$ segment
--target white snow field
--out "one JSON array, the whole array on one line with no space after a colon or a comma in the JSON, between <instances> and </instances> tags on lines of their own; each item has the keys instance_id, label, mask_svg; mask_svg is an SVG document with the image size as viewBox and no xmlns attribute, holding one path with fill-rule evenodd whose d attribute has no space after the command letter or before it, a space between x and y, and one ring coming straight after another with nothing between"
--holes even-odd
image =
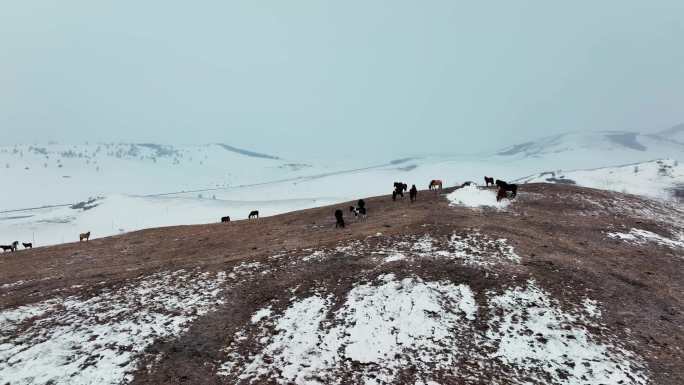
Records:
<instances>
[{"instance_id":1,"label":"white snow field","mask_svg":"<svg viewBox=\"0 0 684 385\"><path fill-rule=\"evenodd\" d=\"M10 213L0 219L0 231L4 239L17 239L40 246L78 241L78 234L89 230L93 239L148 228L183 224L183 225L219 222L221 217L227 215L233 220L246 218L251 210L258 209L262 216L272 215L334 203L333 199L291 199L267 201L230 201L215 199L205 199L174 197L139 197L116 194L93 200L84 208L58 207Z\"/></svg>"},{"instance_id":2,"label":"white snow field","mask_svg":"<svg viewBox=\"0 0 684 385\"><path fill-rule=\"evenodd\" d=\"M510 181L520 178L521 182L564 182L667 199L677 190L683 195L684 171L678 162L684 152L684 145L669 137L682 134L680 129L655 135L646 135L624 132L570 133L512 146L496 153L468 155L414 156L382 162L354 159L327 161L288 160L217 144L177 147L157 144L23 145L0 147L0 172L5 181L0 199L0 243L31 241L37 246L73 241L78 233L89 231L96 238L149 227L216 222L221 216L229 215L234 219L243 219L252 209L268 215L390 193L393 181L402 181L423 190L431 179L442 179L446 186L455 186L467 181L481 183L485 175ZM492 193L469 188L451 196L466 205L503 208L509 201L496 203ZM96 198L90 209L69 207ZM650 160L669 156L672 160L656 161Z\"/></svg>"},{"instance_id":3,"label":"white snow field","mask_svg":"<svg viewBox=\"0 0 684 385\"><path fill-rule=\"evenodd\" d=\"M549 171L518 179L518 182L527 183L534 183L543 182L574 184L582 186L633 194L660 199L669 199L677 188L684 192L684 166L678 161L670 159L665 159L640 163L617 166L578 170L567 170Z\"/></svg>"}]
</instances>

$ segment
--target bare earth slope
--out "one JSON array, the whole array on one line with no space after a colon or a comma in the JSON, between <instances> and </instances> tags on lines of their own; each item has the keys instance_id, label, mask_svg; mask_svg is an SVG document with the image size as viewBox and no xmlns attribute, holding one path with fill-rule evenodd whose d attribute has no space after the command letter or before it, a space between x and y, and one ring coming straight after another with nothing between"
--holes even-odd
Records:
<instances>
[{"instance_id":1,"label":"bare earth slope","mask_svg":"<svg viewBox=\"0 0 684 385\"><path fill-rule=\"evenodd\" d=\"M523 384L528 383L588 384L683 384L684 372L684 212L680 208L628 195L564 185L528 184L505 210L452 206L443 193L421 191L416 204L384 196L367 199L368 220L356 222L345 209L346 229L334 229L333 207L318 208L250 221L152 229L92 241L0 254L0 383L93 383L182 384L289 383Z\"/></svg>"}]
</instances>

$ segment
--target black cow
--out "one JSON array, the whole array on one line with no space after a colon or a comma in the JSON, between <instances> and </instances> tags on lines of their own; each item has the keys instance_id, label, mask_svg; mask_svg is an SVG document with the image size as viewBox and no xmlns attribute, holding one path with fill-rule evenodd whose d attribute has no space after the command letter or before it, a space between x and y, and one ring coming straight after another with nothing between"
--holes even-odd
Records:
<instances>
[{"instance_id":1,"label":"black cow","mask_svg":"<svg viewBox=\"0 0 684 385\"><path fill-rule=\"evenodd\" d=\"M335 209L334 215L336 220L336 224L335 227L338 228L344 228L345 226L345 224L343 216L343 211L339 209L337 209L336 211Z\"/></svg>"},{"instance_id":2,"label":"black cow","mask_svg":"<svg viewBox=\"0 0 684 385\"><path fill-rule=\"evenodd\" d=\"M493 187L494 185L494 179L493 177L489 177L485 176L484 178L485 182L485 184L487 187L491 184Z\"/></svg>"},{"instance_id":3,"label":"black cow","mask_svg":"<svg viewBox=\"0 0 684 385\"><path fill-rule=\"evenodd\" d=\"M259 212L258 210L254 210L252 211L251 211L248 217L248 219L256 218L257 220L259 217Z\"/></svg>"},{"instance_id":4,"label":"black cow","mask_svg":"<svg viewBox=\"0 0 684 385\"><path fill-rule=\"evenodd\" d=\"M30 248L32 249L32 243L23 243L22 241L22 244L25 249Z\"/></svg>"},{"instance_id":5,"label":"black cow","mask_svg":"<svg viewBox=\"0 0 684 385\"><path fill-rule=\"evenodd\" d=\"M221 217L221 223L226 223L231 221L230 216L223 216L225 217Z\"/></svg>"}]
</instances>

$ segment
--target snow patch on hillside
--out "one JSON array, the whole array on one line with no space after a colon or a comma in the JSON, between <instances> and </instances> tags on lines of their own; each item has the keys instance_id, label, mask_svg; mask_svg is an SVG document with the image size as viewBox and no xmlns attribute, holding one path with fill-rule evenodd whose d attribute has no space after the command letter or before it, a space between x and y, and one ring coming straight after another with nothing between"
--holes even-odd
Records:
<instances>
[{"instance_id":1,"label":"snow patch on hillside","mask_svg":"<svg viewBox=\"0 0 684 385\"><path fill-rule=\"evenodd\" d=\"M73 296L65 298L57 298L0 312L0 370L4 382L15 384L53 383L58 384L121 384L131 380L131 373L136 369L138 361L143 356L145 348L158 339L181 334L192 320L209 311L222 302L218 295L227 276L223 273L216 274L187 272L182 270L142 277L115 289L106 289L92 297Z\"/></svg>"},{"instance_id":2,"label":"snow patch on hillside","mask_svg":"<svg viewBox=\"0 0 684 385\"><path fill-rule=\"evenodd\" d=\"M611 232L607 233L608 237L621 240L635 244L644 244L649 242L673 248L684 248L684 235L679 235L679 240L668 238L646 230L633 228L628 233L616 232Z\"/></svg>"},{"instance_id":3,"label":"snow patch on hillside","mask_svg":"<svg viewBox=\"0 0 684 385\"><path fill-rule=\"evenodd\" d=\"M369 282L357 283L342 299L322 288L303 298L293 297L285 309L277 312L270 306L257 310L251 318L257 323L246 325L226 348L227 359L217 372L233 381L307 384L338 384L341 377L350 383L386 384L413 379L417 383L436 383L445 378L456 377L495 383L502 381L513 384L548 383L571 385L591 383L642 385L648 384L648 370L641 358L624 348L621 341L600 324L601 314L597 302L588 298L568 310L530 279L521 287L509 287L500 292L490 292L479 298L470 286L447 281L427 281L415 276L399 279L393 274L384 274Z\"/></svg>"},{"instance_id":4,"label":"snow patch on hillside","mask_svg":"<svg viewBox=\"0 0 684 385\"><path fill-rule=\"evenodd\" d=\"M425 282L419 278L396 279L393 274L378 277L377 283L359 284L351 290L338 310L332 311L334 300L332 296L315 295L295 301L272 323L276 333L270 336L264 327L258 339L263 344L257 353L248 357L241 356L239 351L229 346L227 350L232 360L223 364L219 373L243 379L275 380L280 383L333 383L352 361L363 364L363 370L355 373L354 381L370 384L394 382L402 369L410 364L424 376L435 370L451 370L456 362L454 360L459 340L457 331L468 327L478 312L473 293L467 285L456 285L444 282ZM238 364L242 359L248 362Z\"/></svg>"},{"instance_id":5,"label":"snow patch on hillside","mask_svg":"<svg viewBox=\"0 0 684 385\"><path fill-rule=\"evenodd\" d=\"M459 205L469 207L480 207L484 206L493 207L499 209L505 209L510 203L510 199L503 199L497 202L496 197L496 190L480 188L474 185L462 187L447 195L447 199L451 202L450 205L455 206Z\"/></svg>"},{"instance_id":6,"label":"snow patch on hillside","mask_svg":"<svg viewBox=\"0 0 684 385\"><path fill-rule=\"evenodd\" d=\"M529 281L526 287L518 287L510 289L499 295L491 295L489 300L492 317L486 335L489 341L497 350L489 356L510 366L515 384L528 384L530 379L535 383L573 384L648 384L648 379L644 373L645 365L631 353L616 345L598 342L588 329L579 323L583 315L564 312L550 295L538 287L534 281ZM588 316L596 316L594 309L590 309Z\"/></svg>"},{"instance_id":7,"label":"snow patch on hillside","mask_svg":"<svg viewBox=\"0 0 684 385\"><path fill-rule=\"evenodd\" d=\"M515 252L513 246L507 244L507 239L494 239L482 234L477 230L472 230L464 235L454 234L451 238L449 243L454 249L454 253L455 257L461 259L466 264L487 267L497 264L508 262L519 264L522 259Z\"/></svg>"},{"instance_id":8,"label":"snow patch on hillside","mask_svg":"<svg viewBox=\"0 0 684 385\"><path fill-rule=\"evenodd\" d=\"M521 259L507 239L494 238L482 233L477 229L468 229L446 237L436 238L428 234L417 236L377 237L370 237L363 241L356 240L351 242L343 243L333 249L303 250L307 253L300 257L295 258L292 263L307 263L320 262L335 255L343 257L355 256L353 257L378 256L379 263L390 263L404 261L411 263L427 258L450 260L464 264L490 270L500 265L519 264Z\"/></svg>"}]
</instances>

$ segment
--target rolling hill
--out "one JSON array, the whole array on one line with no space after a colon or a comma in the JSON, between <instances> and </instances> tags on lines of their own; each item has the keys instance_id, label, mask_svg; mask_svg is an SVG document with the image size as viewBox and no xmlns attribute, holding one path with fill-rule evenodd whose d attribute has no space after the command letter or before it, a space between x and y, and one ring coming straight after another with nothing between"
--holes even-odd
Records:
<instances>
[{"instance_id":1,"label":"rolling hill","mask_svg":"<svg viewBox=\"0 0 684 385\"><path fill-rule=\"evenodd\" d=\"M0 148L0 166L10 183L4 184L0 202L0 242L31 241L40 246L71 241L81 232L91 231L95 238L159 226L210 223L227 214L234 219L246 218L249 211L256 209L263 215L271 215L387 193L396 180L426 188L430 179L442 179L446 186L458 186L467 181L481 182L484 175L510 181L572 183L588 187L606 189L661 199L681 198L684 173L678 163L684 153L684 145L675 140L683 130L679 126L654 134L610 131L602 132L577 132L553 136L509 147L496 152L477 155L406 156L398 159L368 164L363 158L333 162L283 159L277 156L220 144L189 146L171 146L156 144L25 145ZM662 167L668 168L661 176Z\"/></svg>"},{"instance_id":2,"label":"rolling hill","mask_svg":"<svg viewBox=\"0 0 684 385\"><path fill-rule=\"evenodd\" d=\"M97 384L219 384L223 383L322 384L568 384L677 385L684 382L684 216L681 206L617 193L560 184L528 184L508 206L479 206L494 199L494 190L472 188L419 193L416 204L383 196L366 199L370 217L359 222L346 215L347 228L335 229L332 211L353 202L226 224L195 225L148 229L90 241L2 254L0 278L0 378L10 383Z\"/></svg>"}]
</instances>

